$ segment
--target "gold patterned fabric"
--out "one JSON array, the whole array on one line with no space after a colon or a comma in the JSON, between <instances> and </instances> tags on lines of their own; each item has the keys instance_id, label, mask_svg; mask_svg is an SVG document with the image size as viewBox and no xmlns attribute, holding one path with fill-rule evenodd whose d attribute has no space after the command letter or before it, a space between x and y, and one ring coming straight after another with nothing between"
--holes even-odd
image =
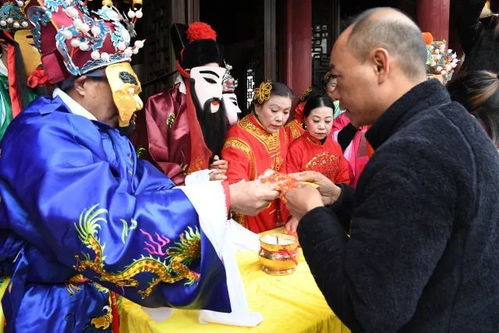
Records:
<instances>
[{"instance_id":1,"label":"gold patterned fabric","mask_svg":"<svg viewBox=\"0 0 499 333\"><path fill-rule=\"evenodd\" d=\"M227 176L230 183L234 183L243 180L254 180L266 170L271 169L278 171L281 170L285 161L288 148L288 139L284 128L280 129L277 133L268 133L258 121L254 115L250 114L242 119L239 123L230 129L222 152L222 158L228 161L229 165ZM255 232L262 232L283 224L286 222L289 214L286 208L281 204L279 200L274 200L269 207L256 216L241 216L238 221L251 230Z\"/></svg>"},{"instance_id":2,"label":"gold patterned fabric","mask_svg":"<svg viewBox=\"0 0 499 333\"><path fill-rule=\"evenodd\" d=\"M329 135L323 143L312 136L307 131L305 134L298 138L291 144L289 149L285 168L287 173L295 172L299 172L308 170L320 172L335 183L344 183L349 184L351 181L351 168L342 153L341 147Z\"/></svg>"}]
</instances>

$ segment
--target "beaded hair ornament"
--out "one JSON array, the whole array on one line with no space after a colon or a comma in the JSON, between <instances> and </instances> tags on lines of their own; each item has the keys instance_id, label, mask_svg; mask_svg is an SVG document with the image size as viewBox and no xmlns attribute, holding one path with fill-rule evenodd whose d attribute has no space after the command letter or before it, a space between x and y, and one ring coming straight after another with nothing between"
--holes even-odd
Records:
<instances>
[{"instance_id":1,"label":"beaded hair ornament","mask_svg":"<svg viewBox=\"0 0 499 333\"><path fill-rule=\"evenodd\" d=\"M307 99L310 95L312 91L312 89L310 86L309 88L305 89L302 94L301 94L299 98L300 102L303 102L307 100Z\"/></svg>"},{"instance_id":2,"label":"beaded hair ornament","mask_svg":"<svg viewBox=\"0 0 499 333\"><path fill-rule=\"evenodd\" d=\"M323 77L323 83L326 84L327 84L332 77L332 73L329 71L325 73Z\"/></svg>"},{"instance_id":3,"label":"beaded hair ornament","mask_svg":"<svg viewBox=\"0 0 499 333\"><path fill-rule=\"evenodd\" d=\"M262 104L269 100L271 93L272 88L272 84L270 80L268 80L261 83L260 83L259 87L255 88L254 92L253 101L254 101L261 105Z\"/></svg>"}]
</instances>

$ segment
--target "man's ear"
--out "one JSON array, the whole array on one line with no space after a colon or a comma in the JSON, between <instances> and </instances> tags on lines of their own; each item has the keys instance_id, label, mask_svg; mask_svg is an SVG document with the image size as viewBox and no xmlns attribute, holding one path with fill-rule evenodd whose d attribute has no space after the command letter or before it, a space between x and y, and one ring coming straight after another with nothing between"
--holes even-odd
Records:
<instances>
[{"instance_id":1,"label":"man's ear","mask_svg":"<svg viewBox=\"0 0 499 333\"><path fill-rule=\"evenodd\" d=\"M387 79L390 69L389 59L389 55L387 50L383 48L377 48L373 50L371 57L372 62L375 73L378 78L378 84L383 83Z\"/></svg>"},{"instance_id":2,"label":"man's ear","mask_svg":"<svg viewBox=\"0 0 499 333\"><path fill-rule=\"evenodd\" d=\"M82 97L85 96L86 92L85 87L87 83L87 77L85 76L81 76L77 78L76 78L74 82L74 86L73 88L76 93L80 96Z\"/></svg>"}]
</instances>

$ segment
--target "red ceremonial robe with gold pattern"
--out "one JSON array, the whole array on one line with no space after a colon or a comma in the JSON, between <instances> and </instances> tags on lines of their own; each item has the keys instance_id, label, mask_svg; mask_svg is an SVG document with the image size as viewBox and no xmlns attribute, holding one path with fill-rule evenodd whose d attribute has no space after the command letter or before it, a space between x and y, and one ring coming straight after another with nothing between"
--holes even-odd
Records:
<instances>
[{"instance_id":1,"label":"red ceremonial robe with gold pattern","mask_svg":"<svg viewBox=\"0 0 499 333\"><path fill-rule=\"evenodd\" d=\"M254 180L266 170L271 169L277 171L281 171L285 160L288 148L288 139L283 127L276 133L268 133L263 127L253 114L249 114L229 130L227 136L222 152L222 158L229 162L227 176L230 183L235 183L241 180ZM272 202L269 207L256 216L236 216L236 220L251 231L258 233L283 225L289 217L289 213L283 204L277 199Z\"/></svg>"},{"instance_id":2,"label":"red ceremonial robe with gold pattern","mask_svg":"<svg viewBox=\"0 0 499 333\"><path fill-rule=\"evenodd\" d=\"M287 124L286 123L285 130L286 131L288 138L289 142L291 143L298 138L302 136L305 132L303 128L303 123L296 119L294 119Z\"/></svg>"},{"instance_id":3,"label":"red ceremonial robe with gold pattern","mask_svg":"<svg viewBox=\"0 0 499 333\"><path fill-rule=\"evenodd\" d=\"M340 145L332 139L331 135L328 135L324 143L310 135L308 131L305 134L297 139L290 145L287 156L285 167L286 172L290 173L310 170L320 172L336 184L343 183L349 184L352 176L352 172L348 162L344 157Z\"/></svg>"},{"instance_id":4,"label":"red ceremonial robe with gold pattern","mask_svg":"<svg viewBox=\"0 0 499 333\"><path fill-rule=\"evenodd\" d=\"M183 79L186 87L186 94L180 91L180 82L169 89L148 98L143 113L138 115L137 124L137 132L133 141L137 149L146 148L146 154L141 157L150 161L154 164L177 185L183 184L187 174L200 170L208 168L209 164L209 159L212 153L205 143L201 128L198 120L190 91L190 83L188 79Z\"/></svg>"},{"instance_id":5,"label":"red ceremonial robe with gold pattern","mask_svg":"<svg viewBox=\"0 0 499 333\"><path fill-rule=\"evenodd\" d=\"M305 102L300 102L296 107L294 111L294 118L285 125L285 130L287 134L288 138L290 144L296 139L302 136L306 132L303 126L304 118L303 109L304 111Z\"/></svg>"}]
</instances>

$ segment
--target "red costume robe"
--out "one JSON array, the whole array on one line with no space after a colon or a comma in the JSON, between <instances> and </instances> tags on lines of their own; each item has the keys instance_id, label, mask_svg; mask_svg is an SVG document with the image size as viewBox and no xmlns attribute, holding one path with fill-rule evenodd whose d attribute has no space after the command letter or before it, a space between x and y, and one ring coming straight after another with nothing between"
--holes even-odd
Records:
<instances>
[{"instance_id":1,"label":"red costume robe","mask_svg":"<svg viewBox=\"0 0 499 333\"><path fill-rule=\"evenodd\" d=\"M305 103L306 102L300 102L296 107L294 111L294 119L288 122L285 127L286 132L288 137L289 143L291 143L296 139L302 136L305 132L304 128L303 127L303 111Z\"/></svg>"},{"instance_id":2,"label":"red costume robe","mask_svg":"<svg viewBox=\"0 0 499 333\"><path fill-rule=\"evenodd\" d=\"M343 183L350 184L352 173L348 162L344 157L340 145L332 139L331 135L328 135L324 143L310 135L308 131L304 135L297 139L290 145L287 156L286 165L286 172L290 173L310 170L319 172L323 174L336 184Z\"/></svg>"},{"instance_id":3,"label":"red costume robe","mask_svg":"<svg viewBox=\"0 0 499 333\"><path fill-rule=\"evenodd\" d=\"M243 180L254 180L266 170L271 169L279 172L283 166L288 148L288 139L283 127L276 133L271 134L266 131L253 114L249 114L229 130L222 152L222 158L229 163L227 175L230 184ZM236 216L235 218L244 226L252 231L258 233L283 225L287 220L290 214L278 198L272 202L269 207L256 216Z\"/></svg>"},{"instance_id":4,"label":"red costume robe","mask_svg":"<svg viewBox=\"0 0 499 333\"><path fill-rule=\"evenodd\" d=\"M292 119L285 127L285 130L288 137L289 142L291 143L298 138L302 136L305 132L303 128L303 123L296 119Z\"/></svg>"},{"instance_id":5,"label":"red costume robe","mask_svg":"<svg viewBox=\"0 0 499 333\"><path fill-rule=\"evenodd\" d=\"M186 87L186 95L180 91L180 82L162 92L152 96L146 102L144 113L137 118L137 134L134 142L137 149L146 148L147 154L141 157L149 160L154 164L177 185L183 184L186 174L208 168L211 152L205 143L190 92L190 81L184 79Z\"/></svg>"}]
</instances>

